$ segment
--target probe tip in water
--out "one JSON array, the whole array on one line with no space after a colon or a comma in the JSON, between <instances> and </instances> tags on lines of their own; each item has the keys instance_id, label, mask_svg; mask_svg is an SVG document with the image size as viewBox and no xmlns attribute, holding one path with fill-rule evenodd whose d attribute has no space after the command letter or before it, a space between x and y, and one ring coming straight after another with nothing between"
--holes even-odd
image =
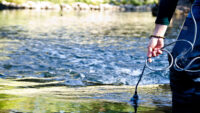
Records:
<instances>
[{"instance_id":1,"label":"probe tip in water","mask_svg":"<svg viewBox=\"0 0 200 113\"><path fill-rule=\"evenodd\" d=\"M131 99L132 102L134 102L138 100L139 98L139 97L136 92Z\"/></svg>"}]
</instances>

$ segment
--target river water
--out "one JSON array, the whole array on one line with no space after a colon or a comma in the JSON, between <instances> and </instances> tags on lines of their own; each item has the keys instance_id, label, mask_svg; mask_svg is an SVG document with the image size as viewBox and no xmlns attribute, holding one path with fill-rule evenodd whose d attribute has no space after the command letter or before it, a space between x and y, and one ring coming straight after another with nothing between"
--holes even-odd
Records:
<instances>
[{"instance_id":1,"label":"river water","mask_svg":"<svg viewBox=\"0 0 200 113\"><path fill-rule=\"evenodd\" d=\"M72 12L65 12L62 17L59 12L47 11L31 11L27 10L19 11L9 11L5 10L0 12L0 70L2 78L13 78L36 77L43 77L41 78L52 77L57 80L65 80L66 85L81 86L105 84L109 84L118 85L122 84L127 85L135 85L141 72L146 56L146 52L148 41L148 36L153 32L155 17L152 17L151 12ZM149 70L146 70L142 84L162 84L169 83L168 78L168 71L153 72ZM178 24L168 30L168 36L171 38L166 39L166 43L173 41L178 33L177 27L181 26ZM154 67L156 68L162 67L168 65L167 57L166 53L157 59L158 63L154 63L159 67ZM179 22L181 19L176 20Z\"/></svg>"},{"instance_id":2,"label":"river water","mask_svg":"<svg viewBox=\"0 0 200 113\"><path fill-rule=\"evenodd\" d=\"M148 36L153 32L155 17L152 17L150 12L71 12L60 13L55 11L17 10L5 10L0 12L0 77L3 79L0 79L0 112L11 113L19 112L48 113L56 112L61 113L66 112L81 113L104 113L108 112L110 113L135 112L129 101L133 93L133 89L138 79L144 64L146 56L148 40ZM141 83L146 87L139 87L139 104L138 113L171 113L171 93L168 85L159 85L155 87L152 85L159 84L168 84L169 71L153 71L146 69ZM174 17L173 22L167 31L165 42L169 43L175 40L184 19L183 17ZM167 55L164 54L155 59L151 66L158 69L168 65ZM78 87L80 86L88 86L86 87ZM169 50L173 47L168 47Z\"/></svg>"}]
</instances>

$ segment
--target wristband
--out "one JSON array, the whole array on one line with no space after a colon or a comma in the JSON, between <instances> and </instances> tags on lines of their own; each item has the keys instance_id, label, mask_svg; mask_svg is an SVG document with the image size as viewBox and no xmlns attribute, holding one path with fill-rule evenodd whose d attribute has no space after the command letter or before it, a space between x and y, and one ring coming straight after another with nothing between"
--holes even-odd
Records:
<instances>
[{"instance_id":1,"label":"wristband","mask_svg":"<svg viewBox=\"0 0 200 113\"><path fill-rule=\"evenodd\" d=\"M151 37L158 38L163 38L164 40L164 37L162 36L152 35L151 34L149 38L153 38Z\"/></svg>"}]
</instances>

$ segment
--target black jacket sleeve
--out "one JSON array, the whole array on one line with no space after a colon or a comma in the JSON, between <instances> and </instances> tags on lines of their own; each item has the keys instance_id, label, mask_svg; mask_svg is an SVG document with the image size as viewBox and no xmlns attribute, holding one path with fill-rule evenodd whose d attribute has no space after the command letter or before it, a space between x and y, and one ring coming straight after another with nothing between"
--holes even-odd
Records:
<instances>
[{"instance_id":1,"label":"black jacket sleeve","mask_svg":"<svg viewBox=\"0 0 200 113\"><path fill-rule=\"evenodd\" d=\"M158 13L157 18L155 22L156 24L169 25L171 19L176 8L178 0L160 0Z\"/></svg>"}]
</instances>

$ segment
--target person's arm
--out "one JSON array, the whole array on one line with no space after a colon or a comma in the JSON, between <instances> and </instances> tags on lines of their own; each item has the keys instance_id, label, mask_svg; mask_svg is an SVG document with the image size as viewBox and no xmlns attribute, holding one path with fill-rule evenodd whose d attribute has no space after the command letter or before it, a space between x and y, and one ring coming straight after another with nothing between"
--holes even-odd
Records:
<instances>
[{"instance_id":1,"label":"person's arm","mask_svg":"<svg viewBox=\"0 0 200 113\"><path fill-rule=\"evenodd\" d=\"M152 62L151 57L154 57L160 55L158 54L162 54L162 51L160 50L164 45L164 39L162 38L158 38L152 37L149 42L148 49L147 57L149 57L148 61L151 62ZM157 24L156 23L155 28L153 35L158 36L164 37L164 35L167 29L167 25Z\"/></svg>"},{"instance_id":2,"label":"person's arm","mask_svg":"<svg viewBox=\"0 0 200 113\"><path fill-rule=\"evenodd\" d=\"M159 7L158 15L157 18L155 22L156 23L155 28L153 34L153 35L158 36L164 37L166 31L171 19L174 12L175 11L178 0L160 0ZM151 62L152 62L151 57L154 57L160 55L158 54L162 54L162 51L160 50L164 45L164 40L163 38L159 38L151 37L151 38L148 45L148 50L147 57L149 57L148 61Z\"/></svg>"}]
</instances>

